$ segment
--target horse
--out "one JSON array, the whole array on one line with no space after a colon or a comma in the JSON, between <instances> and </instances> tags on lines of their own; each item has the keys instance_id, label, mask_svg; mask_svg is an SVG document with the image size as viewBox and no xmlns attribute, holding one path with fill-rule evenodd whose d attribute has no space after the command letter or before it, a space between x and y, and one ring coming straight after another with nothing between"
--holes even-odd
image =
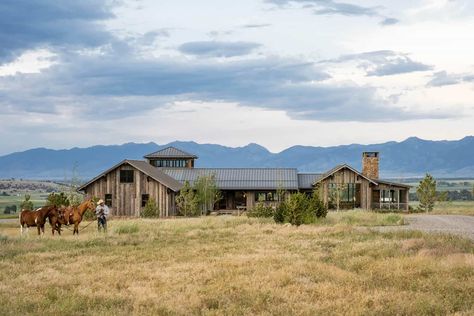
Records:
<instances>
[{"instance_id":1,"label":"horse","mask_svg":"<svg viewBox=\"0 0 474 316\"><path fill-rule=\"evenodd\" d=\"M57 231L60 236L61 234L61 225L67 225L67 223L64 217L65 211L65 207L63 206L61 207L60 207L57 213L58 214L50 214L50 216L48 216L49 222L52 229L52 234L53 236L55 231Z\"/></svg>"},{"instance_id":2,"label":"horse","mask_svg":"<svg viewBox=\"0 0 474 316\"><path fill-rule=\"evenodd\" d=\"M89 199L80 204L79 206L75 207L71 207L71 206L66 208L64 214L64 221L66 225L70 225L74 224L73 236L75 233L79 234L79 230L78 227L80 223L82 220L84 213L88 210L94 211L96 207L95 203L90 199Z\"/></svg>"},{"instance_id":3,"label":"horse","mask_svg":"<svg viewBox=\"0 0 474 316\"><path fill-rule=\"evenodd\" d=\"M23 210L20 212L19 217L21 229L21 235L25 227L28 231L28 227L36 226L38 230L38 236L40 233L44 234L44 228L46 220L46 217L52 216L54 213L57 217L57 208L53 205L49 205L51 206L46 206L39 208L35 211Z\"/></svg>"}]
</instances>

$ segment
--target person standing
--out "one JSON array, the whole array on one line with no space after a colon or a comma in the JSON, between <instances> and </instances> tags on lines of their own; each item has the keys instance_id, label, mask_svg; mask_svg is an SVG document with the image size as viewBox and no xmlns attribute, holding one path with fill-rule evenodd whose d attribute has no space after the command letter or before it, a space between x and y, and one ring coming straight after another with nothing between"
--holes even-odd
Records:
<instances>
[{"instance_id":1,"label":"person standing","mask_svg":"<svg viewBox=\"0 0 474 316\"><path fill-rule=\"evenodd\" d=\"M98 225L98 231L100 231L101 227L106 231L107 231L107 219L110 211L107 205L106 206L104 202L101 198L97 203L97 206L95 212L96 217L97 215Z\"/></svg>"}]
</instances>

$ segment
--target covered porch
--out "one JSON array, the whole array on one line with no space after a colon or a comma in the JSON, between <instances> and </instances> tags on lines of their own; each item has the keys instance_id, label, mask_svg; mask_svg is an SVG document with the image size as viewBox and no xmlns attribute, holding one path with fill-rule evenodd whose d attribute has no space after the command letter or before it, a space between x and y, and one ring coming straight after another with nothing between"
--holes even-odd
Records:
<instances>
[{"instance_id":1,"label":"covered porch","mask_svg":"<svg viewBox=\"0 0 474 316\"><path fill-rule=\"evenodd\" d=\"M379 183L379 185L373 188L372 195L372 209L389 210L397 210L408 211L409 207L409 186L402 186L389 183Z\"/></svg>"}]
</instances>

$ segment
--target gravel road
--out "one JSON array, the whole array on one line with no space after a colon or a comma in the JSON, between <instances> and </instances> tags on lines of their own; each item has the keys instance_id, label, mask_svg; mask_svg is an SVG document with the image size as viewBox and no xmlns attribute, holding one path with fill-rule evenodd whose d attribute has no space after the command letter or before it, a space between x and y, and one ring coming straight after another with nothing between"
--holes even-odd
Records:
<instances>
[{"instance_id":1,"label":"gravel road","mask_svg":"<svg viewBox=\"0 0 474 316\"><path fill-rule=\"evenodd\" d=\"M418 230L426 232L435 232L455 234L474 240L474 216L450 215L408 215L404 217L408 221L409 225L401 226L395 226L377 227L377 230L383 231L404 230Z\"/></svg>"}]
</instances>

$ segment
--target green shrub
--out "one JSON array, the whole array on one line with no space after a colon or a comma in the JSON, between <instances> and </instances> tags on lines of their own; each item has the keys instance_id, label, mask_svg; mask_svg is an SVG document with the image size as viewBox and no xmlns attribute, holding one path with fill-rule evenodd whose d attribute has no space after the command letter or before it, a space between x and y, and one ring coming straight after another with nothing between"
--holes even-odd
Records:
<instances>
[{"instance_id":1,"label":"green shrub","mask_svg":"<svg viewBox=\"0 0 474 316\"><path fill-rule=\"evenodd\" d=\"M285 206L284 202L283 202L279 204L275 210L273 217L275 222L278 223L284 223L285 219Z\"/></svg>"},{"instance_id":2,"label":"green shrub","mask_svg":"<svg viewBox=\"0 0 474 316\"><path fill-rule=\"evenodd\" d=\"M159 210L157 205L154 199L149 199L146 204L141 213L141 217L148 218L158 217L159 215Z\"/></svg>"},{"instance_id":3,"label":"green shrub","mask_svg":"<svg viewBox=\"0 0 474 316\"><path fill-rule=\"evenodd\" d=\"M15 205L9 205L11 206L6 206L4 210L4 214L7 214L16 213L17 209L17 206Z\"/></svg>"},{"instance_id":4,"label":"green shrub","mask_svg":"<svg viewBox=\"0 0 474 316\"><path fill-rule=\"evenodd\" d=\"M262 217L266 218L273 217L274 215L274 210L271 206L267 206L263 203L260 202L256 204L256 205L253 209L249 210L247 214L248 217Z\"/></svg>"},{"instance_id":5,"label":"green shrub","mask_svg":"<svg viewBox=\"0 0 474 316\"><path fill-rule=\"evenodd\" d=\"M317 218L324 218L326 217L328 212L328 208L322 200L320 199L319 190L315 190L312 195L311 198L310 205L312 210Z\"/></svg>"},{"instance_id":6,"label":"green shrub","mask_svg":"<svg viewBox=\"0 0 474 316\"><path fill-rule=\"evenodd\" d=\"M114 231L118 234L130 234L137 233L139 230L139 228L137 224L136 223L132 223L130 224L124 224L117 227Z\"/></svg>"},{"instance_id":7,"label":"green shrub","mask_svg":"<svg viewBox=\"0 0 474 316\"><path fill-rule=\"evenodd\" d=\"M319 197L319 193L316 189L311 196L301 192L292 194L283 202L278 206L274 212L274 216L273 217L276 223L289 223L298 226L302 224L308 224L315 223L317 219L326 217L328 211L327 208L323 202Z\"/></svg>"},{"instance_id":8,"label":"green shrub","mask_svg":"<svg viewBox=\"0 0 474 316\"><path fill-rule=\"evenodd\" d=\"M291 195L284 203L284 222L290 223L290 224L298 226L302 224L311 222L311 217L309 213L310 209L309 208L309 200L306 194L302 193L296 193Z\"/></svg>"},{"instance_id":9,"label":"green shrub","mask_svg":"<svg viewBox=\"0 0 474 316\"><path fill-rule=\"evenodd\" d=\"M70 204L69 200L67 196L64 192L58 193L54 193L54 192L48 195L46 204L49 205L53 205L58 207L63 206L69 206Z\"/></svg>"},{"instance_id":10,"label":"green shrub","mask_svg":"<svg viewBox=\"0 0 474 316\"><path fill-rule=\"evenodd\" d=\"M88 209L83 215L83 219L89 221L94 220L96 218L95 213L96 212Z\"/></svg>"}]
</instances>

